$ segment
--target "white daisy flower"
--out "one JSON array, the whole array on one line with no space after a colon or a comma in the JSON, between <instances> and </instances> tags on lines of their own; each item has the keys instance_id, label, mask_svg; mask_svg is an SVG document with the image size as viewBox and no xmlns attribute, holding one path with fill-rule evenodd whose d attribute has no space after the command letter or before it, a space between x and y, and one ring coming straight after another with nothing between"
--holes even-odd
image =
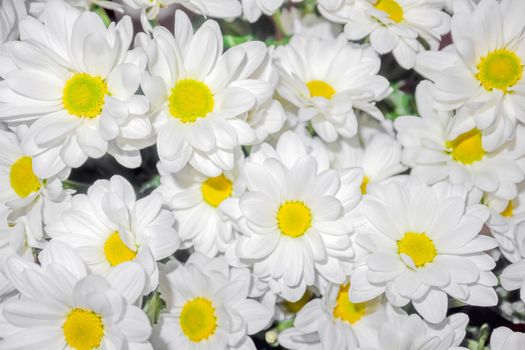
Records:
<instances>
[{"instance_id":1,"label":"white daisy flower","mask_svg":"<svg viewBox=\"0 0 525 350\"><path fill-rule=\"evenodd\" d=\"M0 204L6 206L8 210L8 222L12 224L19 222L24 224L27 235L27 244L31 247L37 247L42 248L45 242L44 238L43 225L48 222L54 217L54 212L68 205L70 197L70 191L64 190L61 181L67 178L70 171L58 157L54 159L52 163L47 164L49 177L38 177L33 170L34 158L29 155L28 148L28 143L32 142L32 136L25 127L20 127L17 134L8 131L0 130Z\"/></svg>"},{"instance_id":2,"label":"white daisy flower","mask_svg":"<svg viewBox=\"0 0 525 350\"><path fill-rule=\"evenodd\" d=\"M303 14L297 7L292 7L288 8L282 8L280 18L284 34L291 36L297 34L305 36L315 36L321 38L333 38L342 32L343 27L339 24L331 22L322 17L315 14Z\"/></svg>"},{"instance_id":3,"label":"white daisy flower","mask_svg":"<svg viewBox=\"0 0 525 350\"><path fill-rule=\"evenodd\" d=\"M490 350L519 350L525 348L525 333L515 332L506 327L499 327L492 332L490 339Z\"/></svg>"},{"instance_id":4,"label":"white daisy flower","mask_svg":"<svg viewBox=\"0 0 525 350\"><path fill-rule=\"evenodd\" d=\"M16 68L5 75L5 80L0 83L0 120L10 123L32 122L29 133L33 135L34 143L30 150L37 173L44 175L47 165L54 162L57 155L70 167L80 167L89 157L98 158L109 152L123 165L129 167L138 167L141 163L140 149L151 144L153 131L149 119L144 115L148 110L148 103L145 97L136 94L147 60L140 49L127 52L134 33L130 17L125 17L117 24L112 23L107 29L98 14L90 12L82 12L59 0L51 0L46 5L41 22L33 17L26 17L20 24L23 41L7 43L6 47Z\"/></svg>"},{"instance_id":5,"label":"white daisy flower","mask_svg":"<svg viewBox=\"0 0 525 350\"><path fill-rule=\"evenodd\" d=\"M354 227L344 219L345 214L355 207L360 198L359 184L356 179L358 174L351 170L337 172L328 168L328 157L318 152L308 155L305 147L297 135L291 132L287 132L280 137L275 149L265 143L253 150L249 159L244 166L244 172L248 191L240 197L240 211L236 217L242 233L230 252L242 262L252 266L256 275L267 282L275 293L292 302L300 299L304 294L307 286L316 284L322 289L326 282L343 283L350 271L353 251L350 239Z\"/></svg>"},{"instance_id":6,"label":"white daisy flower","mask_svg":"<svg viewBox=\"0 0 525 350\"><path fill-rule=\"evenodd\" d=\"M166 28L156 27L153 31L153 39L140 34L137 41L146 49L149 59L149 73L142 84L142 88L151 103L155 127L158 133L157 146L160 159L166 169L173 172L179 171L188 163L197 170L209 176L218 176L224 171L232 170L234 163L234 150L238 145L251 144L255 139L255 132L245 120L247 112L254 108L258 102L272 95L273 91L271 84L262 80L248 79L253 73L248 67L258 68L259 63L253 65L260 53L265 54L266 49L263 43L253 42L230 49L223 54L223 40L217 22L208 20L194 34L190 19L181 11L177 11L175 21L175 37Z\"/></svg>"},{"instance_id":7,"label":"white daisy flower","mask_svg":"<svg viewBox=\"0 0 525 350\"><path fill-rule=\"evenodd\" d=\"M461 186L453 186L445 182L441 182L429 187L416 177L411 177L404 182L398 181L391 182L387 185L373 187L374 192L363 198L363 211L369 222L369 232L360 232L356 238L356 243L368 251L370 255L360 258L351 277L350 299L354 302L364 302L384 293L391 304L402 307L411 302L420 315L433 324L444 320L448 307L448 295L469 305L492 306L497 304L497 295L492 287L497 284L497 280L490 270L494 268L495 264L492 258L484 252L497 246L497 242L492 238L479 234L489 214L488 209L480 204L466 205L466 190Z\"/></svg>"},{"instance_id":8,"label":"white daisy flower","mask_svg":"<svg viewBox=\"0 0 525 350\"><path fill-rule=\"evenodd\" d=\"M525 2L518 0L505 0L500 3L495 0L483 0L471 11L463 10L455 13L452 20L452 35L454 43L442 51L422 53L418 58L415 69L425 77L435 82L436 98L439 109L448 110L460 108L462 112L472 115L478 129L483 131L483 147L491 152L513 137L517 120L525 124L525 81L523 72L525 61L525 25L521 15L525 10Z\"/></svg>"},{"instance_id":9,"label":"white daisy flower","mask_svg":"<svg viewBox=\"0 0 525 350\"><path fill-rule=\"evenodd\" d=\"M287 349L299 349L303 350L326 349L351 350L360 347L379 347L377 329L387 320L386 305L381 297L364 303L355 304L350 301L348 296L350 284L330 285L322 299L314 299L304 306L298 313L294 321L294 327L286 330L279 335L279 343Z\"/></svg>"},{"instance_id":10,"label":"white daisy flower","mask_svg":"<svg viewBox=\"0 0 525 350\"><path fill-rule=\"evenodd\" d=\"M334 142L339 136L350 137L355 135L358 127L354 109L364 111L379 119L383 119L383 115L374 103L384 98L391 92L387 78L378 75L381 60L371 48L349 44L343 36L333 39L295 35L288 45L279 47L276 52L276 57L281 79L277 90L283 98L299 109L298 114L300 121L310 121L314 130L325 142Z\"/></svg>"},{"instance_id":11,"label":"white daisy flower","mask_svg":"<svg viewBox=\"0 0 525 350\"><path fill-rule=\"evenodd\" d=\"M256 22L263 14L269 16L271 16L277 12L286 0L241 0L243 10L243 14L245 19L252 23ZM291 0L293 3L301 2L304 0Z\"/></svg>"},{"instance_id":12,"label":"white daisy flower","mask_svg":"<svg viewBox=\"0 0 525 350\"><path fill-rule=\"evenodd\" d=\"M258 302L248 297L250 286L250 273L248 269L229 268L224 258L208 258L198 253L193 253L185 264L172 269L164 278L166 283L161 283L160 291L166 301L167 311L161 314L153 339L155 347L170 350L220 350L247 349L256 350L255 346L249 335L257 333L269 325L272 315L270 311Z\"/></svg>"},{"instance_id":13,"label":"white daisy flower","mask_svg":"<svg viewBox=\"0 0 525 350\"><path fill-rule=\"evenodd\" d=\"M127 5L133 9L140 9L140 20L144 30L150 32L153 28L151 21L156 20L159 13L162 9L174 4L182 5L185 8L193 12L206 16L220 18L232 19L240 16L242 12L242 8L238 0L121 0Z\"/></svg>"},{"instance_id":14,"label":"white daisy flower","mask_svg":"<svg viewBox=\"0 0 525 350\"><path fill-rule=\"evenodd\" d=\"M377 183L381 183L395 175L402 173L407 169L401 162L401 156L402 152L401 145L392 136L382 133L375 133L366 143L361 141L357 136L351 139L339 139L337 142L326 144L327 150L332 158L331 163L335 169L342 169L352 167L360 167L363 171L363 177L361 183L361 193L366 194L368 186Z\"/></svg>"},{"instance_id":15,"label":"white daisy flower","mask_svg":"<svg viewBox=\"0 0 525 350\"><path fill-rule=\"evenodd\" d=\"M374 350L387 349L391 348L401 350L468 350L463 347L459 347L465 336L468 322L468 315L461 313L457 313L450 316L438 324L430 324L422 320L417 314L407 315L403 310L397 309L397 313L390 312L388 321L383 324L379 329L379 347L375 348L366 348L366 350ZM365 350L363 347L359 350Z\"/></svg>"},{"instance_id":16,"label":"white daisy flower","mask_svg":"<svg viewBox=\"0 0 525 350\"><path fill-rule=\"evenodd\" d=\"M213 257L219 253L224 253L227 247L235 237L232 220L224 212L223 207L238 204L229 202L236 202L245 189L244 181L240 175L240 170L244 156L241 150L238 150L234 169L224 172L218 176L208 177L187 166L177 173L169 173L163 169L162 164L158 165L161 183L156 191L162 195L165 201L173 212L178 223L178 232L182 242L182 248L188 248L193 246L196 251L208 256Z\"/></svg>"},{"instance_id":17,"label":"white daisy flower","mask_svg":"<svg viewBox=\"0 0 525 350\"><path fill-rule=\"evenodd\" d=\"M492 194L505 200L510 200L517 196L517 184L525 179L525 127L519 126L516 131L516 138L492 152L485 148L482 142L482 133L475 125L473 119L462 114L457 114L453 116L446 112L439 112L432 108L432 85L426 81L417 86L416 97L420 117L414 116L404 116L396 118L394 125L398 133L398 140L404 146L403 157L404 163L412 167L412 173L424 179L429 185L442 180L447 180L454 184L466 185L470 189Z\"/></svg>"},{"instance_id":18,"label":"white daisy flower","mask_svg":"<svg viewBox=\"0 0 525 350\"><path fill-rule=\"evenodd\" d=\"M144 198L137 200L133 189L129 182L120 176L114 176L109 180L98 180L89 188L87 194L79 194L72 197L71 209L66 210L62 215L62 219L46 226L46 233L54 240L62 242L72 247L86 264L89 270L96 274L106 275L124 262L133 261L140 265L149 280L143 293L147 294L156 288L158 284L158 270L156 261L169 257L177 250L180 242L174 227L175 218L171 212L162 208L162 195L154 193Z\"/></svg>"},{"instance_id":19,"label":"white daisy flower","mask_svg":"<svg viewBox=\"0 0 525 350\"><path fill-rule=\"evenodd\" d=\"M52 242L38 255L41 266L26 262L18 257L10 257L2 269L21 293L21 298L8 300L3 307L3 315L6 322L0 330L0 348L4 350L39 349L45 348L61 350L108 349L153 350L148 341L152 329L145 313L133 304L137 301L143 288L144 278L140 278L140 268L134 263L123 264L106 278L94 275L87 275L85 266L70 248L60 243Z\"/></svg>"},{"instance_id":20,"label":"white daisy flower","mask_svg":"<svg viewBox=\"0 0 525 350\"><path fill-rule=\"evenodd\" d=\"M351 40L361 40L368 37L373 48L380 54L385 54L391 52L401 67L410 69L414 67L418 53L424 52L428 46L431 50L437 50L442 36L450 31L450 16L443 11L444 1L440 0L338 0L335 1L321 1L319 5L320 12L327 18L332 21L345 24L345 33L347 38Z\"/></svg>"},{"instance_id":21,"label":"white daisy flower","mask_svg":"<svg viewBox=\"0 0 525 350\"><path fill-rule=\"evenodd\" d=\"M95 6L98 6L108 10L116 11L121 13L124 12L122 4L119 3L118 0L63 0L72 6L86 11L91 9ZM53 0L25 0L28 4L28 11L32 16L36 17L40 17L44 10L46 3Z\"/></svg>"}]
</instances>

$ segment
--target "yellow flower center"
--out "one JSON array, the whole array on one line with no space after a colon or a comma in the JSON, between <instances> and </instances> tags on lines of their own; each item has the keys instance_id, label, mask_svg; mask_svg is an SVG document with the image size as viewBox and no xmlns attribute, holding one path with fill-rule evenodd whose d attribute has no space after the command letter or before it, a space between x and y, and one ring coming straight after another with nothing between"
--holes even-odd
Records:
<instances>
[{"instance_id":1,"label":"yellow flower center","mask_svg":"<svg viewBox=\"0 0 525 350\"><path fill-rule=\"evenodd\" d=\"M183 332L192 342L199 342L207 339L215 333L217 326L217 319L214 308L211 301L205 298L199 297L186 302L182 310L180 317L180 324Z\"/></svg>"},{"instance_id":2,"label":"yellow flower center","mask_svg":"<svg viewBox=\"0 0 525 350\"><path fill-rule=\"evenodd\" d=\"M172 116L179 119L182 123L193 123L199 118L203 118L207 116L207 114L213 111L215 102L213 94L210 89L205 83L191 79L187 79L183 80L180 80L171 91L171 94L169 98L169 110Z\"/></svg>"},{"instance_id":3,"label":"yellow flower center","mask_svg":"<svg viewBox=\"0 0 525 350\"><path fill-rule=\"evenodd\" d=\"M482 146L482 137L480 129L473 129L469 131L460 135L455 139L451 141L447 141L446 147L453 150L450 153L455 161L465 164L471 164L478 161L482 159L485 154L485 152Z\"/></svg>"},{"instance_id":4,"label":"yellow flower center","mask_svg":"<svg viewBox=\"0 0 525 350\"><path fill-rule=\"evenodd\" d=\"M404 17L404 13L403 8L399 5L397 1L393 0L378 0L375 5L374 7L378 10L386 13L391 20L398 23L402 21Z\"/></svg>"},{"instance_id":5,"label":"yellow flower center","mask_svg":"<svg viewBox=\"0 0 525 350\"><path fill-rule=\"evenodd\" d=\"M336 92L334 88L329 84L323 81L319 80L313 80L309 82L306 85L310 93L311 97L323 97L330 100Z\"/></svg>"},{"instance_id":6,"label":"yellow flower center","mask_svg":"<svg viewBox=\"0 0 525 350\"><path fill-rule=\"evenodd\" d=\"M116 266L120 264L125 262L134 260L137 254L137 252L131 249L124 243L120 237L119 232L116 231L110 235L104 244L104 252L106 259L110 264L112 266Z\"/></svg>"},{"instance_id":7,"label":"yellow flower center","mask_svg":"<svg viewBox=\"0 0 525 350\"><path fill-rule=\"evenodd\" d=\"M203 183L201 189L204 201L213 207L217 207L226 199L232 195L233 189L232 182L223 174L216 177L209 178Z\"/></svg>"},{"instance_id":8,"label":"yellow flower center","mask_svg":"<svg viewBox=\"0 0 525 350\"><path fill-rule=\"evenodd\" d=\"M489 91L493 89L498 89L506 93L508 92L508 88L512 87L522 79L523 67L520 57L518 56L512 51L505 49L500 49L492 52L486 56L482 57L477 67L478 71L476 77L484 88Z\"/></svg>"},{"instance_id":9,"label":"yellow flower center","mask_svg":"<svg viewBox=\"0 0 525 350\"><path fill-rule=\"evenodd\" d=\"M68 315L62 327L65 339L69 347L78 350L87 350L98 349L101 345L104 334L104 324L101 316L91 310L79 308L74 308Z\"/></svg>"},{"instance_id":10,"label":"yellow flower center","mask_svg":"<svg viewBox=\"0 0 525 350\"><path fill-rule=\"evenodd\" d=\"M280 206L277 215L277 220L280 231L281 230L282 234L294 238L301 237L311 227L312 217L310 208L301 201L287 201Z\"/></svg>"},{"instance_id":11,"label":"yellow flower center","mask_svg":"<svg viewBox=\"0 0 525 350\"><path fill-rule=\"evenodd\" d=\"M513 215L513 202L511 201L509 201L507 207L499 214L505 217L512 217Z\"/></svg>"},{"instance_id":12,"label":"yellow flower center","mask_svg":"<svg viewBox=\"0 0 525 350\"><path fill-rule=\"evenodd\" d=\"M437 255L437 251L433 242L425 233L406 232L401 240L397 241L398 249L398 254L404 254L410 257L414 263L416 267L421 267L428 263L432 262Z\"/></svg>"},{"instance_id":13,"label":"yellow flower center","mask_svg":"<svg viewBox=\"0 0 525 350\"><path fill-rule=\"evenodd\" d=\"M369 178L366 176L364 176L360 187L362 195L366 194L367 192L367 186L369 182Z\"/></svg>"},{"instance_id":14,"label":"yellow flower center","mask_svg":"<svg viewBox=\"0 0 525 350\"><path fill-rule=\"evenodd\" d=\"M354 324L360 320L367 312L367 303L352 303L349 299L349 291L350 285L346 284L341 286L336 299L336 305L334 308L333 313L334 317L342 320L350 324Z\"/></svg>"},{"instance_id":15,"label":"yellow flower center","mask_svg":"<svg viewBox=\"0 0 525 350\"><path fill-rule=\"evenodd\" d=\"M12 188L17 195L23 198L27 197L29 195L33 192L39 191L41 187L41 183L37 176L34 174L32 166L32 158L27 156L23 156L14 162L11 167L10 172L10 183Z\"/></svg>"},{"instance_id":16,"label":"yellow flower center","mask_svg":"<svg viewBox=\"0 0 525 350\"><path fill-rule=\"evenodd\" d=\"M63 90L63 95L62 102L65 109L72 115L82 118L94 118L100 115L104 106L105 96L109 94L107 83L100 76L94 76L84 73L77 73L67 81Z\"/></svg>"}]
</instances>

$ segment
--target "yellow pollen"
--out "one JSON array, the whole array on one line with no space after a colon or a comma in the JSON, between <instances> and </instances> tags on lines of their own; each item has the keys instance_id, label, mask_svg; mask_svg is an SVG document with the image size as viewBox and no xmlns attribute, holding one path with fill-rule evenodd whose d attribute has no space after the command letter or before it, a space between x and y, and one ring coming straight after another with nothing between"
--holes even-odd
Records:
<instances>
[{"instance_id":1,"label":"yellow pollen","mask_svg":"<svg viewBox=\"0 0 525 350\"><path fill-rule=\"evenodd\" d=\"M350 285L346 284L341 286L336 299L336 305L334 308L333 313L334 317L342 320L350 324L354 324L360 320L367 312L367 303L352 303L349 299L349 291Z\"/></svg>"},{"instance_id":2,"label":"yellow pollen","mask_svg":"<svg viewBox=\"0 0 525 350\"><path fill-rule=\"evenodd\" d=\"M106 259L110 264L112 266L116 266L124 262L131 261L135 259L137 252L132 250L124 243L120 237L119 232L116 231L110 235L104 244L104 252Z\"/></svg>"},{"instance_id":3,"label":"yellow pollen","mask_svg":"<svg viewBox=\"0 0 525 350\"><path fill-rule=\"evenodd\" d=\"M211 301L205 298L198 297L186 302L182 310L180 317L180 324L183 332L192 342L200 342L207 339L215 333L217 326L217 319L215 311Z\"/></svg>"},{"instance_id":4,"label":"yellow pollen","mask_svg":"<svg viewBox=\"0 0 525 350\"><path fill-rule=\"evenodd\" d=\"M505 49L500 49L491 52L487 56L482 57L477 67L478 71L476 77L487 91L491 91L494 89L498 89L507 94L509 88L517 84L521 80L523 72L523 65L519 56L518 56L512 51Z\"/></svg>"},{"instance_id":5,"label":"yellow pollen","mask_svg":"<svg viewBox=\"0 0 525 350\"><path fill-rule=\"evenodd\" d=\"M14 162L11 167L10 172L10 183L12 188L17 195L23 198L27 197L32 193L38 191L41 187L41 183L37 176L34 174L32 166L32 158L27 156L23 156Z\"/></svg>"},{"instance_id":6,"label":"yellow pollen","mask_svg":"<svg viewBox=\"0 0 525 350\"><path fill-rule=\"evenodd\" d=\"M280 206L277 215L277 220L280 231L281 230L282 234L294 238L298 238L305 234L307 230L311 227L312 217L310 208L301 201L287 201Z\"/></svg>"},{"instance_id":7,"label":"yellow pollen","mask_svg":"<svg viewBox=\"0 0 525 350\"><path fill-rule=\"evenodd\" d=\"M366 194L367 192L367 186L369 182L369 178L366 176L364 176L360 187L362 195Z\"/></svg>"},{"instance_id":8,"label":"yellow pollen","mask_svg":"<svg viewBox=\"0 0 525 350\"><path fill-rule=\"evenodd\" d=\"M404 254L410 257L413 261L416 267L421 267L428 263L432 262L437 255L437 251L433 242L425 233L406 232L401 240L397 241L398 249L398 254Z\"/></svg>"},{"instance_id":9,"label":"yellow pollen","mask_svg":"<svg viewBox=\"0 0 525 350\"><path fill-rule=\"evenodd\" d=\"M469 131L460 135L455 139L451 141L446 141L446 146L448 149L452 149L449 153L451 154L453 159L458 162L465 164L471 164L478 161L482 159L485 154L485 152L482 146L482 137L480 129L473 129Z\"/></svg>"},{"instance_id":10,"label":"yellow pollen","mask_svg":"<svg viewBox=\"0 0 525 350\"><path fill-rule=\"evenodd\" d=\"M213 94L209 87L204 83L193 79L187 79L178 81L172 90L169 99L169 110L172 116L178 119L183 123L193 123L199 118L203 118L207 116L207 114L213 111L215 102Z\"/></svg>"},{"instance_id":11,"label":"yellow pollen","mask_svg":"<svg viewBox=\"0 0 525 350\"><path fill-rule=\"evenodd\" d=\"M314 296L312 292L308 289L307 289L303 295L299 300L295 302L285 301L282 304L287 312L295 314L299 312L313 297Z\"/></svg>"},{"instance_id":12,"label":"yellow pollen","mask_svg":"<svg viewBox=\"0 0 525 350\"><path fill-rule=\"evenodd\" d=\"M507 207L499 214L501 215L508 218L513 216L513 202L511 201L509 201Z\"/></svg>"},{"instance_id":13,"label":"yellow pollen","mask_svg":"<svg viewBox=\"0 0 525 350\"><path fill-rule=\"evenodd\" d=\"M201 189L204 201L213 207L217 207L226 199L232 195L233 189L232 182L223 174L216 177L209 178L204 182L203 181Z\"/></svg>"},{"instance_id":14,"label":"yellow pollen","mask_svg":"<svg viewBox=\"0 0 525 350\"><path fill-rule=\"evenodd\" d=\"M404 13L403 8L399 5L397 1L393 0L378 0L375 5L374 7L378 10L386 13L391 20L398 23L402 21L404 17Z\"/></svg>"},{"instance_id":15,"label":"yellow pollen","mask_svg":"<svg viewBox=\"0 0 525 350\"><path fill-rule=\"evenodd\" d=\"M104 104L105 96L109 94L107 83L100 76L94 76L84 73L77 73L67 81L63 90L62 102L65 109L72 115L82 118L95 118L101 114Z\"/></svg>"},{"instance_id":16,"label":"yellow pollen","mask_svg":"<svg viewBox=\"0 0 525 350\"><path fill-rule=\"evenodd\" d=\"M79 308L74 308L68 315L62 327L65 339L69 347L78 350L89 350L98 349L101 345L104 334L104 324L101 316L91 310Z\"/></svg>"},{"instance_id":17,"label":"yellow pollen","mask_svg":"<svg viewBox=\"0 0 525 350\"><path fill-rule=\"evenodd\" d=\"M306 85L310 93L311 97L323 97L330 100L336 92L334 88L332 86L325 82L320 80L311 80L313 81L309 81Z\"/></svg>"}]
</instances>

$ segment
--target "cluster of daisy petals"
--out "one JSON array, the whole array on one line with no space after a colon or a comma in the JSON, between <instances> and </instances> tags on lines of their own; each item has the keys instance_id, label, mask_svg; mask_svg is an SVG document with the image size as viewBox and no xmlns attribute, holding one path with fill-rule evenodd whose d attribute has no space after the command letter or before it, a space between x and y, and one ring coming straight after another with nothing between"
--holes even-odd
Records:
<instances>
[{"instance_id":1,"label":"cluster of daisy petals","mask_svg":"<svg viewBox=\"0 0 525 350\"><path fill-rule=\"evenodd\" d=\"M525 303L525 1L519 0L343 0L122 0L0 0L0 350L98 350L254 350L256 337L292 350L458 350L464 344L468 315L449 312L449 305L495 306L498 302L497 284L509 291L519 290ZM73 170L108 154L127 169L144 166L142 149L156 148L160 185L147 196L138 195L132 183L120 175L98 180L79 193L65 185ZM394 65L424 77L415 90L418 115L386 119L378 103L391 95L394 83L383 76ZM253 39L226 49L219 23L234 20L252 23L271 14L291 40L274 47ZM491 350L525 350L525 335L500 327L491 336ZM177 8L172 29L157 24L169 8ZM505 268L497 277L493 271L500 256ZM296 8L312 7L315 14L305 17ZM383 54L393 58L391 66L384 64ZM111 22L104 9L117 15Z\"/></svg>"}]
</instances>

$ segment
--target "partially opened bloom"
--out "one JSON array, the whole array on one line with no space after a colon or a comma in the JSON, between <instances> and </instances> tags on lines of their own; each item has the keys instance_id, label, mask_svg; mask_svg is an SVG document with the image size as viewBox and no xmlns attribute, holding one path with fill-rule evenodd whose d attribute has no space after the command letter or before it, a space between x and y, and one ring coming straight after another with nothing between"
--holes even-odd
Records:
<instances>
[{"instance_id":1,"label":"partially opened bloom","mask_svg":"<svg viewBox=\"0 0 525 350\"><path fill-rule=\"evenodd\" d=\"M347 138L356 135L358 127L355 110L361 110L379 119L383 118L381 111L375 106L376 102L386 97L390 91L388 80L378 74L380 66L380 60L376 53L370 48L351 44L342 36L336 38L323 38L297 35L291 38L290 44L278 48L275 56L280 75L278 91L282 97L298 109L298 116L300 121L310 121L315 132L326 142L333 142L340 136Z\"/></svg>"},{"instance_id":2,"label":"partially opened bloom","mask_svg":"<svg viewBox=\"0 0 525 350\"><path fill-rule=\"evenodd\" d=\"M464 9L455 13L452 19L452 30L453 44L441 51L422 53L418 58L415 69L424 76L435 82L436 98L439 108L445 110L460 109L474 117L477 128L482 131L484 148L491 152L513 137L517 121L525 122L525 76L523 72L525 61L525 23L520 15L525 12L525 2L518 0L506 0L499 2L495 0L483 0L476 6L472 6L472 10Z\"/></svg>"},{"instance_id":3,"label":"partially opened bloom","mask_svg":"<svg viewBox=\"0 0 525 350\"><path fill-rule=\"evenodd\" d=\"M175 266L168 270L161 283L160 290L166 302L167 310L161 314L154 338L155 348L173 350L212 350L256 350L255 346L249 335L257 333L269 325L272 315L271 311L255 300L249 298L250 284L250 273L248 269L230 268L223 257L219 258L208 258L198 253L193 253L184 265Z\"/></svg>"},{"instance_id":4,"label":"partially opened bloom","mask_svg":"<svg viewBox=\"0 0 525 350\"><path fill-rule=\"evenodd\" d=\"M492 271L495 265L493 259L484 252L497 246L495 239L479 234L489 214L488 209L481 204L467 205L466 200L467 192L463 186L453 186L443 181L429 187L416 177L411 177L403 182L395 181L383 186L375 186L373 192L363 198L363 211L370 225L356 236L356 242L370 253L359 260L351 278L350 300L354 302L364 302L384 293L391 304L401 307L411 302L420 315L432 323L443 322L448 308L448 295L470 305L489 306L497 305L497 296L493 288L498 282Z\"/></svg>"},{"instance_id":5,"label":"partially opened bloom","mask_svg":"<svg viewBox=\"0 0 525 350\"><path fill-rule=\"evenodd\" d=\"M163 202L161 194L154 193L137 201L133 188L129 182L120 176L114 176L109 180L99 180L90 187L86 195L80 194L73 197L70 209L63 213L61 219L54 222L46 227L46 232L53 240L62 242L72 247L85 263L90 271L96 274L106 275L123 263L133 261L140 265L148 279L143 293L147 294L158 286L158 270L156 261L166 258L176 251L180 243L177 233L174 228L175 219L172 213L162 207Z\"/></svg>"},{"instance_id":6,"label":"partially opened bloom","mask_svg":"<svg viewBox=\"0 0 525 350\"><path fill-rule=\"evenodd\" d=\"M443 10L444 2L440 0L347 0L340 0L330 1L326 0L319 3L319 10L327 18L332 21L345 24L345 36L351 40L361 40L368 37L372 46L380 54L392 53L399 64L406 69L414 68L417 54L423 52L428 47L432 50L437 50L442 36L450 30L450 16Z\"/></svg>"},{"instance_id":7,"label":"partially opened bloom","mask_svg":"<svg viewBox=\"0 0 525 350\"><path fill-rule=\"evenodd\" d=\"M83 263L70 248L60 243L52 242L39 256L40 265L24 261L17 257L10 257L2 268L21 294L20 298L8 300L3 306L3 321L0 330L0 348L7 350L36 349L49 348L60 350L108 349L153 350L148 341L152 328L145 313L134 304L141 294L145 278L140 278L140 268L133 262L121 266L106 278L94 275L88 275Z\"/></svg>"},{"instance_id":8,"label":"partially opened bloom","mask_svg":"<svg viewBox=\"0 0 525 350\"><path fill-rule=\"evenodd\" d=\"M217 22L208 20L194 33L188 17L181 11L176 12L174 36L164 27L154 27L152 39L143 35L136 40L146 49L149 58L148 69L149 73L142 84L142 88L151 103L155 127L158 133L157 146L159 157L166 170L177 172L188 163L197 170L209 176L219 176L223 170L232 170L234 163L234 150L240 145L249 144L255 141L255 133L252 127L246 122L247 112L254 108L259 100L272 95L273 89L271 84L262 80L248 78L258 66L252 63L266 53L266 47L261 42L251 42L234 47L223 53L223 39Z\"/></svg>"},{"instance_id":9,"label":"partially opened bloom","mask_svg":"<svg viewBox=\"0 0 525 350\"><path fill-rule=\"evenodd\" d=\"M444 180L449 181L454 184L465 185L468 189L490 194L509 201L517 196L517 184L525 179L525 126L518 126L516 130L516 138L491 151L485 147L482 141L482 131L476 127L473 118L459 113L453 115L447 112L440 112L433 108L433 86L426 80L418 86L416 92L418 109L421 117L413 116L402 116L396 119L394 123L399 141L403 146L403 162L412 168L412 173L420 177L429 184Z\"/></svg>"},{"instance_id":10,"label":"partially opened bloom","mask_svg":"<svg viewBox=\"0 0 525 350\"><path fill-rule=\"evenodd\" d=\"M108 153L112 155L123 165L129 167L138 167L141 163L140 149L151 144L153 130L149 120L145 115L149 107L145 97L136 94L147 61L140 49L128 51L133 35L132 23L129 17L125 17L117 24L113 23L107 28L98 14L86 11L82 12L60 0L50 0L46 5L41 21L29 16L20 23L22 41L10 42L6 47L13 67L4 73L5 80L0 82L0 120L10 124L31 123L30 132L33 142L29 151L33 159L36 172L45 177L47 164L53 163L58 155L69 167L79 167L89 158L99 158Z\"/></svg>"},{"instance_id":11,"label":"partially opened bloom","mask_svg":"<svg viewBox=\"0 0 525 350\"><path fill-rule=\"evenodd\" d=\"M349 273L353 251L350 239L353 228L351 224L345 220L345 215L354 208L360 197L359 185L356 172L347 169L339 173L328 168L328 157L319 153L307 154L306 148L297 135L291 132L286 132L279 139L275 149L266 143L252 151L249 160L244 164L247 192L241 196L239 204L240 210L235 217L242 234L230 252L243 263L253 266L256 275L270 284L273 292L290 301L297 301L304 295L307 286L317 284L323 287L327 281L335 283L343 283Z\"/></svg>"}]
</instances>

